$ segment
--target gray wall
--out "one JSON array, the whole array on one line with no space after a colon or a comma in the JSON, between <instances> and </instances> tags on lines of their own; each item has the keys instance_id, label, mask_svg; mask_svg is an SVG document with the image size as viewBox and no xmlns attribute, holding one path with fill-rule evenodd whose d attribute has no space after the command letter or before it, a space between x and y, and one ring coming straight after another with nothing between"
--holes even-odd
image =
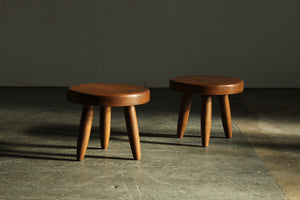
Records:
<instances>
[{"instance_id":1,"label":"gray wall","mask_svg":"<svg viewBox=\"0 0 300 200\"><path fill-rule=\"evenodd\" d=\"M75 84L91 82L118 82L138 84L150 87L166 87L170 77L192 74L211 74L233 76L244 78L247 87L300 87L299 46L299 16L300 0L294 0L183 0L84 0L0 0L0 86L67 86Z\"/></svg>"}]
</instances>

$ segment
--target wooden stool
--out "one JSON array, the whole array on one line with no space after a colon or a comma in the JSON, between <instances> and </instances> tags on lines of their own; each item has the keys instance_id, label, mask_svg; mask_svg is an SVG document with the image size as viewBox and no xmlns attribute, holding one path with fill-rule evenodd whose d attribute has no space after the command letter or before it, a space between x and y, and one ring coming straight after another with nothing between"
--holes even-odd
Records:
<instances>
[{"instance_id":1,"label":"wooden stool","mask_svg":"<svg viewBox=\"0 0 300 200\"><path fill-rule=\"evenodd\" d=\"M191 100L192 94L198 93L202 95L201 116L201 128L202 146L206 147L209 145L209 141L211 129L212 105L212 95L218 95L221 110L222 120L224 130L225 134L228 138L232 137L232 131L231 118L230 105L228 95L242 92L244 88L244 81L240 79L236 78L220 76L183 76L170 79L170 89L183 93L182 98L178 120L177 132L177 136L182 139L187 124L191 105Z\"/></svg>"},{"instance_id":2,"label":"wooden stool","mask_svg":"<svg viewBox=\"0 0 300 200\"><path fill-rule=\"evenodd\" d=\"M139 160L141 157L140 143L137 119L136 115L135 106L136 105L144 104L150 101L150 93L149 89L140 86L124 84L118 84L101 83L97 84L86 84L73 86L68 89L67 99L72 102L84 105L83 106L80 123L79 133L77 143L77 160L82 160L84 159L89 140L93 117L94 106L99 105L100 107L100 136L101 146L103 149L107 149L109 144L111 120L111 107L124 107L125 120L132 152L134 159Z\"/></svg>"}]
</instances>

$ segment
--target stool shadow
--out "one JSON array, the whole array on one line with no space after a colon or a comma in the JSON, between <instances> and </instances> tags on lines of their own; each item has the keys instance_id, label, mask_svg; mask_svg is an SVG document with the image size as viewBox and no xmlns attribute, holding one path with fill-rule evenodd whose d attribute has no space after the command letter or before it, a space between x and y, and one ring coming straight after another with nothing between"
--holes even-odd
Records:
<instances>
[{"instance_id":1,"label":"stool shadow","mask_svg":"<svg viewBox=\"0 0 300 200\"><path fill-rule=\"evenodd\" d=\"M79 128L77 124L76 125L53 123L55 124L47 124L40 126L36 126L26 130L26 133L50 141L54 141L58 138L61 140L65 139L67 144L68 143L73 140L74 145L41 144L31 143L22 143L12 142L4 144L4 143L0 141L0 156L6 156L19 158L38 159L58 160L65 161L76 161L76 144L78 133ZM143 143L161 145L181 146L194 147L202 147L202 145L197 145L179 142L180 139L178 139L176 133L172 134L168 133L140 132L140 142ZM129 142L127 131L122 131L111 129L111 135L110 140ZM43 152L39 151L35 148L40 148L45 150L50 149L74 149L74 154L67 154L60 151L59 153ZM97 155L88 155L87 152L86 158L118 159L125 160L131 160L132 158L113 157ZM99 140L99 126L96 125L92 127L90 139L94 140L95 139ZM201 135L190 135L186 134L184 137L190 138L192 137L201 138ZM99 141L99 147L88 147L89 150L101 150L100 143ZM159 138L170 139L175 139L174 142L164 141L159 141ZM4 149L3 146L15 146L14 151L10 148ZM156 138L156 141L150 141L146 138ZM213 138L224 138L222 137L210 136ZM201 144L201 141L198 142Z\"/></svg>"},{"instance_id":2,"label":"stool shadow","mask_svg":"<svg viewBox=\"0 0 300 200\"><path fill-rule=\"evenodd\" d=\"M73 137L75 142L76 140L78 135L79 127L78 125L62 124L57 124L53 123L55 124L47 124L40 126L31 127L31 128L26 130L26 134L27 133L31 135L42 137L54 137L56 138L60 136L65 137ZM98 128L96 127L92 127L91 135L90 137L92 138L97 137L97 133L96 133Z\"/></svg>"},{"instance_id":3,"label":"stool shadow","mask_svg":"<svg viewBox=\"0 0 300 200\"><path fill-rule=\"evenodd\" d=\"M0 141L0 157L12 157L16 158L35 159L47 160L66 161L77 161L76 156L76 147L72 146L56 145L52 145L46 144L48 145L39 144L27 143L5 142ZM41 152L41 148L44 149L50 148L57 149L74 149L74 154L66 153ZM115 157L109 156L104 156L90 155L86 154L85 158L97 158L106 159L127 160L135 160L132 158ZM102 148L88 147L88 149L94 149L99 150ZM38 151L34 151L37 147ZM25 150L20 148L26 148Z\"/></svg>"},{"instance_id":4,"label":"stool shadow","mask_svg":"<svg viewBox=\"0 0 300 200\"><path fill-rule=\"evenodd\" d=\"M26 143L8 142L4 142L0 141L0 156L9 157L21 158L36 159L52 160L65 161L75 161L75 154L60 153L44 152L40 152L41 148L43 149L52 148L57 149L61 148L66 149L71 149L75 148L73 146L53 145L34 144ZM74 157L74 159L68 158L64 158L67 157Z\"/></svg>"},{"instance_id":5,"label":"stool shadow","mask_svg":"<svg viewBox=\"0 0 300 200\"><path fill-rule=\"evenodd\" d=\"M87 155L84 157L89 158L103 159L107 159L120 160L136 160L133 158L129 158L119 157L105 156L91 155Z\"/></svg>"},{"instance_id":6,"label":"stool shadow","mask_svg":"<svg viewBox=\"0 0 300 200\"><path fill-rule=\"evenodd\" d=\"M146 137L161 138L176 138L176 135L167 134L157 133L153 133L141 132L139 133L140 137ZM128 133L124 131L124 132L116 130L112 130L111 132L111 136L128 136Z\"/></svg>"},{"instance_id":7,"label":"stool shadow","mask_svg":"<svg viewBox=\"0 0 300 200\"><path fill-rule=\"evenodd\" d=\"M194 145L190 144L174 143L163 142L151 141L141 141L141 143L155 144L159 145L163 145L178 146L192 147L196 147L198 148L203 146L201 145Z\"/></svg>"},{"instance_id":8,"label":"stool shadow","mask_svg":"<svg viewBox=\"0 0 300 200\"><path fill-rule=\"evenodd\" d=\"M143 143L153 144L164 145L178 146L195 147L203 147L202 145L196 145L185 143L171 142L153 141L144 140L143 138L173 138L176 140L174 141L182 140L178 138L176 134L170 134L156 133L152 133L140 132L140 142ZM127 132L113 131L112 130L111 136L111 140L126 141L128 141L127 137L126 139L114 136L126 136L128 135ZM200 138L199 143L201 144L201 133L200 136L196 135L184 135L184 137L188 138L192 138L192 137L196 138ZM212 136L209 138L214 138L229 139L224 136Z\"/></svg>"},{"instance_id":9,"label":"stool shadow","mask_svg":"<svg viewBox=\"0 0 300 200\"><path fill-rule=\"evenodd\" d=\"M174 138L177 142L177 136L175 135L166 134L158 133L147 133L144 132L140 133L140 142L143 143L153 144L162 145L180 146L195 147L201 147L201 145L194 145L188 144L167 142L157 141L150 141L142 139L145 138ZM128 138L124 138L129 135L126 133L128 132L112 132L111 135L111 140L114 140L128 142ZM125 136L123 137L114 137L116 136Z\"/></svg>"},{"instance_id":10,"label":"stool shadow","mask_svg":"<svg viewBox=\"0 0 300 200\"><path fill-rule=\"evenodd\" d=\"M193 137L197 138L201 138L201 132L200 135L187 135L189 134L182 136L184 137L188 137L189 138ZM226 139L225 135L223 136L219 136L211 135L210 138L222 138Z\"/></svg>"}]
</instances>

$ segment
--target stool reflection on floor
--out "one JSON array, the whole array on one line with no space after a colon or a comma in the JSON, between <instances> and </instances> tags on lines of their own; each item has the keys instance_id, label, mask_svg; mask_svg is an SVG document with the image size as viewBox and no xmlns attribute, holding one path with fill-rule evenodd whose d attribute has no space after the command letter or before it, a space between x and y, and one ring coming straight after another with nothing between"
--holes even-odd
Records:
<instances>
[{"instance_id":1,"label":"stool reflection on floor","mask_svg":"<svg viewBox=\"0 0 300 200\"><path fill-rule=\"evenodd\" d=\"M94 106L100 106L100 139L102 148L107 149L109 144L111 121L111 107L124 107L124 111L126 124L131 148L134 159L139 160L141 156L139 133L135 107L137 105L148 103L150 100L150 93L149 89L140 86L125 84L103 83L85 84L73 86L68 89L67 99L71 102L81 104L83 105L80 123L80 125L77 143L77 160L83 160L88 146L92 124L94 110Z\"/></svg>"},{"instance_id":2,"label":"stool reflection on floor","mask_svg":"<svg viewBox=\"0 0 300 200\"><path fill-rule=\"evenodd\" d=\"M212 96L217 95L219 98L220 107L221 109L222 121L225 134L228 138L232 137L232 131L231 116L229 99L228 95L242 92L244 88L244 81L240 79L231 77L217 76L182 76L180 77L172 78L170 81L170 89L182 93L182 99L179 113L177 129L177 135L180 139L183 137L188 120L191 104L191 99L192 95L197 93L202 95L201 116L201 128L202 146L207 147L209 143L211 128L212 106Z\"/></svg>"}]
</instances>

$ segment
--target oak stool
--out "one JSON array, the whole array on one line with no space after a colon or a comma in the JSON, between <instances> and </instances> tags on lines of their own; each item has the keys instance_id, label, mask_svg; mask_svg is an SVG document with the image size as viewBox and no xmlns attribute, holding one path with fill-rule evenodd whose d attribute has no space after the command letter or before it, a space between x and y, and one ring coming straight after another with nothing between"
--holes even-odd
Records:
<instances>
[{"instance_id":1,"label":"oak stool","mask_svg":"<svg viewBox=\"0 0 300 200\"><path fill-rule=\"evenodd\" d=\"M244 81L238 78L229 77L221 76L198 76L183 76L170 79L169 86L172 90L182 93L182 97L178 120L177 129L177 135L180 139L183 137L188 120L191 104L191 99L192 95L197 93L202 95L201 114L201 130L202 146L207 147L209 143L211 128L212 106L212 96L217 95L219 99L219 102L221 110L222 122L225 134L227 138L232 138L232 131L231 116L229 99L228 95L242 92L244 89Z\"/></svg>"},{"instance_id":2,"label":"oak stool","mask_svg":"<svg viewBox=\"0 0 300 200\"><path fill-rule=\"evenodd\" d=\"M139 86L126 84L104 83L97 83L93 84L85 84L73 86L68 88L67 98L69 101L83 105L80 123L80 125L77 143L77 160L83 160L87 149L93 118L94 106L100 106L100 136L101 146L103 149L107 149L109 144L111 121L111 107L124 107L125 120L131 148L134 159L139 160L141 157L140 143L138 126L136 114L135 105L144 104L150 102L150 92L147 88Z\"/></svg>"}]
</instances>

